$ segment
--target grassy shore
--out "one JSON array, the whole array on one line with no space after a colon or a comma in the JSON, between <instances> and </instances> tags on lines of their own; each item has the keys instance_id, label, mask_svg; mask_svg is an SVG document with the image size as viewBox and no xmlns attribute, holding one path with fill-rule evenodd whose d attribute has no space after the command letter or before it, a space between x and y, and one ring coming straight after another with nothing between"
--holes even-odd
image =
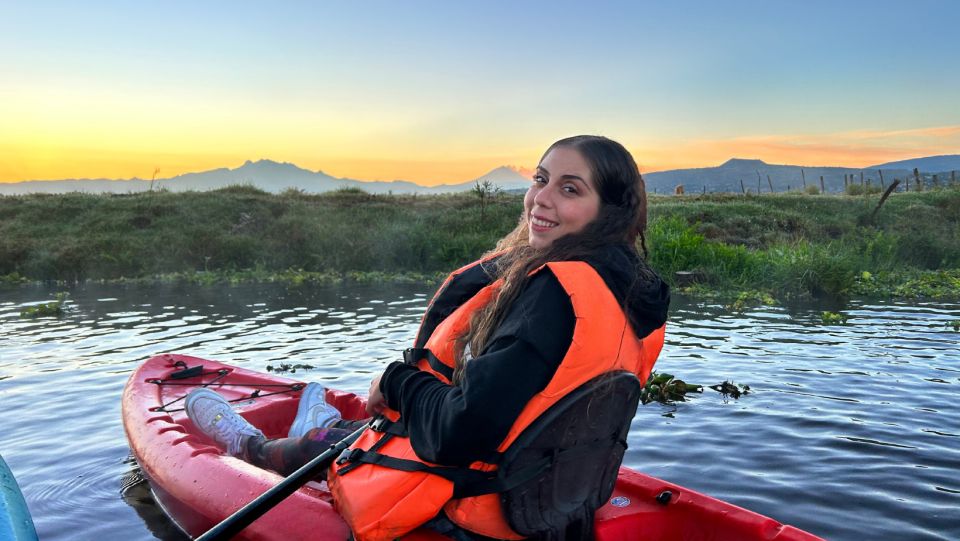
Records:
<instances>
[{"instance_id":1,"label":"grassy shore","mask_svg":"<svg viewBox=\"0 0 960 541\"><path fill-rule=\"evenodd\" d=\"M340 280L436 280L442 273L473 260L513 227L521 210L521 196L505 194L492 198L482 209L476 194L429 196L371 195L354 189L312 196L292 191L274 196L251 187L240 186L209 192L158 192L124 195L65 194L0 197L0 281L181 280L198 282L235 281L330 282ZM756 196L718 195L650 198L651 222L647 237L651 264L672 283L678 271L691 271L694 284L683 286L691 293L706 295L745 291L759 299L846 295L960 297L960 189L945 189L925 192L893 194L874 217L879 195L851 196L784 194Z\"/></svg>"}]
</instances>

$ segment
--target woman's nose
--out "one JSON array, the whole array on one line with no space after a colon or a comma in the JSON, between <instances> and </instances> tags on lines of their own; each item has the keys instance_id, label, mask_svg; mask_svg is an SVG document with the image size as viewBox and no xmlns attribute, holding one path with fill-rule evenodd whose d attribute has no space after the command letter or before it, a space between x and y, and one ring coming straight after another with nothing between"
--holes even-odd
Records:
<instances>
[{"instance_id":1,"label":"woman's nose","mask_svg":"<svg viewBox=\"0 0 960 541\"><path fill-rule=\"evenodd\" d=\"M535 205L548 208L552 207L552 193L553 189L551 184L548 184L543 187L537 191L534 197L534 201Z\"/></svg>"}]
</instances>

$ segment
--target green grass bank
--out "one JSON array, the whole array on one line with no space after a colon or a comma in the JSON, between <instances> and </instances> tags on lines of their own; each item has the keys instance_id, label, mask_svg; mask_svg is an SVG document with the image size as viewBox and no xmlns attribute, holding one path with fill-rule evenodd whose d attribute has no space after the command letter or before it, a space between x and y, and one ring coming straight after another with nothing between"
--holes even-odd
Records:
<instances>
[{"instance_id":1,"label":"green grass bank","mask_svg":"<svg viewBox=\"0 0 960 541\"><path fill-rule=\"evenodd\" d=\"M430 280L478 257L514 226L522 205L522 197L503 193L482 204L475 194L427 196L375 195L353 190L314 195L291 191L275 196L245 185L208 192L153 192L124 195L61 194L0 197L0 281L181 280L200 282L281 280L293 283L343 280ZM960 190L953 187L923 192L894 193L874 215L880 195L808 195L797 193L761 195L652 196L647 241L650 263L676 286L677 271L689 271L691 283L678 284L690 293L707 295L749 292L746 297L802 298L808 296L917 296L960 299Z\"/></svg>"}]
</instances>

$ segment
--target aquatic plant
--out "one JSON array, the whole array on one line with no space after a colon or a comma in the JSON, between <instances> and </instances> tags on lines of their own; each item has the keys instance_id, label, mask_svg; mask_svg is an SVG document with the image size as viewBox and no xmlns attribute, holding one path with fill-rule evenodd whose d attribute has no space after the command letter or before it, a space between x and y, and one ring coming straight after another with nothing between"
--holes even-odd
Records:
<instances>
[{"instance_id":1,"label":"aquatic plant","mask_svg":"<svg viewBox=\"0 0 960 541\"><path fill-rule=\"evenodd\" d=\"M23 318L54 317L58 317L62 315L64 311L63 307L70 295L66 292L60 292L55 295L55 300L50 302L31 306L25 308L20 311L19 316Z\"/></svg>"},{"instance_id":2,"label":"aquatic plant","mask_svg":"<svg viewBox=\"0 0 960 541\"><path fill-rule=\"evenodd\" d=\"M732 382L725 380L722 383L708 387L726 396L729 396L737 400L742 395L749 394L751 391L749 385L739 384L735 384Z\"/></svg>"},{"instance_id":3,"label":"aquatic plant","mask_svg":"<svg viewBox=\"0 0 960 541\"><path fill-rule=\"evenodd\" d=\"M779 303L768 293L753 290L740 292L734 302L727 307L732 311L741 312L749 307L763 305L771 306Z\"/></svg>"},{"instance_id":4,"label":"aquatic plant","mask_svg":"<svg viewBox=\"0 0 960 541\"><path fill-rule=\"evenodd\" d=\"M25 283L29 281L26 277L22 276L17 272L13 272L5 275L0 275L0 284L6 284L10 285L19 284Z\"/></svg>"},{"instance_id":5,"label":"aquatic plant","mask_svg":"<svg viewBox=\"0 0 960 541\"><path fill-rule=\"evenodd\" d=\"M691 392L698 393L702 393L703 389L701 385L687 383L667 373L660 373L653 371L641 391L641 403L646 404L654 401L666 404L676 401L684 401L687 393Z\"/></svg>"},{"instance_id":6,"label":"aquatic plant","mask_svg":"<svg viewBox=\"0 0 960 541\"><path fill-rule=\"evenodd\" d=\"M848 321L848 316L844 314L827 311L823 311L821 314L821 320L824 325L837 325L844 324Z\"/></svg>"},{"instance_id":7,"label":"aquatic plant","mask_svg":"<svg viewBox=\"0 0 960 541\"><path fill-rule=\"evenodd\" d=\"M280 373L295 373L299 369L308 370L316 368L312 365L306 364L299 364L280 363L275 366L267 364L266 371Z\"/></svg>"}]
</instances>

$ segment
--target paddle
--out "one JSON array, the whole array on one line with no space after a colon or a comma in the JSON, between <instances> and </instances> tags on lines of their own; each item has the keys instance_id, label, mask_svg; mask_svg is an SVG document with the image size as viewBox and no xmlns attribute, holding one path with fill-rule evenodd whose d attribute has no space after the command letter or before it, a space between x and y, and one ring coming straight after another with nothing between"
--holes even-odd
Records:
<instances>
[{"instance_id":1,"label":"paddle","mask_svg":"<svg viewBox=\"0 0 960 541\"><path fill-rule=\"evenodd\" d=\"M267 512L319 474L328 467L329 463L361 436L366 427L364 426L334 445L291 474L282 481L262 494L197 538L195 541L221 541L230 539L258 518Z\"/></svg>"}]
</instances>

